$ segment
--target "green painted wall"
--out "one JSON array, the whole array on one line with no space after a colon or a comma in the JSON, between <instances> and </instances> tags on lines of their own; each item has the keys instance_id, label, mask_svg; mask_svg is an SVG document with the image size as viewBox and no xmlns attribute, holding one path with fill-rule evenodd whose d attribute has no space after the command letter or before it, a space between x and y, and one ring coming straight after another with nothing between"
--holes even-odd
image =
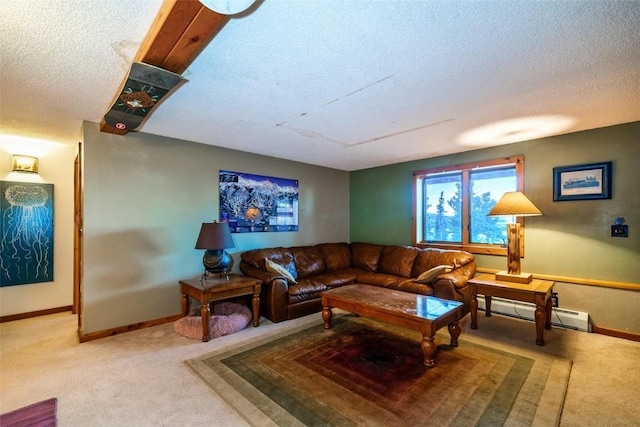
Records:
<instances>
[{"instance_id":1,"label":"green painted wall","mask_svg":"<svg viewBox=\"0 0 640 427\"><path fill-rule=\"evenodd\" d=\"M351 241L363 241L387 244L411 244L412 222L412 171L522 154L525 158L525 192L544 214L540 217L527 218L525 228L525 256L522 261L523 271L544 274L640 284L640 125L640 121L628 124L540 139L485 149L352 172L350 179L351 206L350 213L351 222L350 231ZM559 283L556 288L562 290L560 297L561 306L589 312L592 316L599 316L600 325L617 329L640 331L640 292L622 291L583 286L578 288ZM553 202L553 167L599 162L613 161L613 195L611 200L572 201ZM610 226L617 217L625 217L631 235L627 238L610 238ZM506 257L479 255L477 259L478 266L496 269L506 269ZM618 308L621 301L625 304L634 304L627 310ZM616 300L615 308L610 306Z\"/></svg>"},{"instance_id":2,"label":"green painted wall","mask_svg":"<svg viewBox=\"0 0 640 427\"><path fill-rule=\"evenodd\" d=\"M217 219L219 210L218 174L220 169L274 176L299 180L299 232L233 234L235 248L228 250L235 259L234 271L238 270L240 253L252 248L302 245L333 241L349 241L349 176L347 172L142 133L130 133L124 136L101 133L96 124L85 122L83 126L84 144L84 257L83 294L84 333L91 333L179 314L181 310L178 279L198 277L202 274L202 251L193 249L201 224Z\"/></svg>"}]
</instances>

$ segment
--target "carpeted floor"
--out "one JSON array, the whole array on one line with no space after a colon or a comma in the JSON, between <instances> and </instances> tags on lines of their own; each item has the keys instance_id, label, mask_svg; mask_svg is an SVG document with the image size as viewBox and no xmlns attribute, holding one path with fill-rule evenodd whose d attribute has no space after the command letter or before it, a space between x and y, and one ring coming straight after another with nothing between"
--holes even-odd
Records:
<instances>
[{"instance_id":1,"label":"carpeted floor","mask_svg":"<svg viewBox=\"0 0 640 427\"><path fill-rule=\"evenodd\" d=\"M40 317L0 323L0 412L4 413L54 396L58 398L57 419L61 427L100 427L104 426L143 427L173 427L177 426L204 427L238 427L251 425L183 362L216 351L224 351L289 331L323 324L319 313L285 322L273 323L263 318L259 327L248 327L237 333L217 338L205 343L180 336L174 332L173 324L169 323L80 344L77 337L78 317L67 312ZM640 343L596 334L556 328L545 332L546 346L535 345L535 328L532 322L495 315L479 321L479 329L470 329L468 315L462 322L461 340L471 341L476 337L496 348L517 347L527 351L573 361L569 382L559 427L635 427L640 425L640 413L637 409L637 397L640 392ZM446 332L437 338L439 344L448 342ZM261 425L276 425L271 420Z\"/></svg>"},{"instance_id":2,"label":"carpeted floor","mask_svg":"<svg viewBox=\"0 0 640 427\"><path fill-rule=\"evenodd\" d=\"M321 325L305 326L228 350L211 353L187 362L204 381L252 424L258 425L270 420L279 425L364 425L368 426L415 425L461 426L476 425L558 425L571 369L571 361L529 351L513 346L499 346L477 337L462 336L459 348L441 346L434 369L424 369L420 347L420 334L401 328L349 315L338 317L329 331L323 329ZM449 342L445 333L439 333L438 342Z\"/></svg>"}]
</instances>

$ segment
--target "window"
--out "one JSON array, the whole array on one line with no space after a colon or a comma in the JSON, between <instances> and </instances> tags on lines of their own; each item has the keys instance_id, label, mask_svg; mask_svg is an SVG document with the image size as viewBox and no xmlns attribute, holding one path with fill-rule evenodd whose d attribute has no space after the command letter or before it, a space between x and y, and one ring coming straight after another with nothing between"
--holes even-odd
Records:
<instances>
[{"instance_id":1,"label":"window","mask_svg":"<svg viewBox=\"0 0 640 427\"><path fill-rule=\"evenodd\" d=\"M509 158L423 170L414 172L414 245L461 249L476 253L493 254L506 254L506 223L517 221L523 225L523 218L486 217L505 191L522 191L524 164L524 156L515 156Z\"/></svg>"}]
</instances>

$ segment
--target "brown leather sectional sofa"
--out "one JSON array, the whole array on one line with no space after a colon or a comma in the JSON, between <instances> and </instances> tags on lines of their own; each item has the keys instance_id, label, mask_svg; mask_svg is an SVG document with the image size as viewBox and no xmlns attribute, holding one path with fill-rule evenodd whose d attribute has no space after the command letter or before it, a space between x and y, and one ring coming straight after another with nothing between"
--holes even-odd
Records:
<instances>
[{"instance_id":1,"label":"brown leather sectional sofa","mask_svg":"<svg viewBox=\"0 0 640 427\"><path fill-rule=\"evenodd\" d=\"M353 243L327 243L310 246L284 248L282 247L250 250L241 254L240 269L244 275L259 279L263 282L261 294L261 314L273 322L278 322L321 311L320 293L331 288L356 283L373 285L464 302L463 316L469 312L470 291L467 282L477 272L473 254L464 251L452 250L424 249L408 246L389 246L357 242ZM451 265L455 268L449 273L440 274L432 283L419 283L414 280L424 272L440 265ZM266 258L285 268L296 282L289 281L281 274L267 271Z\"/></svg>"}]
</instances>

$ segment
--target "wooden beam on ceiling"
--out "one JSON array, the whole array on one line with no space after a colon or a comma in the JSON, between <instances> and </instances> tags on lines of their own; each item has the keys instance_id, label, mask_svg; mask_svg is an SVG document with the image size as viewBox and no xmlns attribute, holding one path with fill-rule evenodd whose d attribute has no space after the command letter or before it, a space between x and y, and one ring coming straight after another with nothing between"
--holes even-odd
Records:
<instances>
[{"instance_id":1,"label":"wooden beam on ceiling","mask_svg":"<svg viewBox=\"0 0 640 427\"><path fill-rule=\"evenodd\" d=\"M133 62L142 62L159 67L181 75L197 57L228 20L229 16L217 13L203 6L199 0L165 0L148 33L141 45L135 57ZM123 135L128 131L117 129L107 124L103 119L99 127L102 132L113 133ZM120 94L119 89L110 105L112 105Z\"/></svg>"}]
</instances>

